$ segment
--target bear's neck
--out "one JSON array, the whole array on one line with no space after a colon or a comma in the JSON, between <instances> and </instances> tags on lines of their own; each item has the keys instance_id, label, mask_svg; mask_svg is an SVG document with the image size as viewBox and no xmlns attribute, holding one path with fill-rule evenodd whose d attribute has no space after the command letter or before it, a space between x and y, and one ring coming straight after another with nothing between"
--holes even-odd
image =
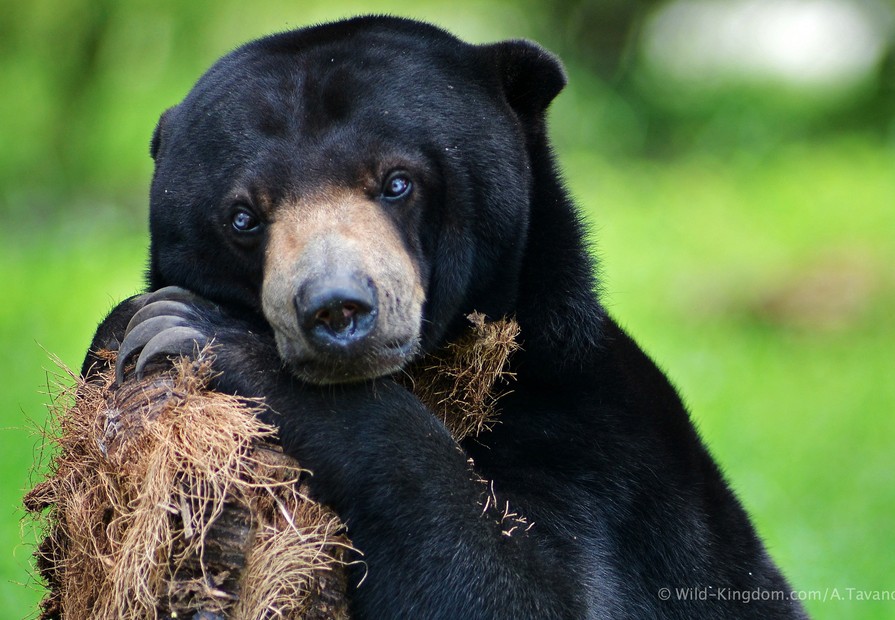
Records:
<instances>
[{"instance_id":1,"label":"bear's neck","mask_svg":"<svg viewBox=\"0 0 895 620\"><path fill-rule=\"evenodd\" d=\"M587 246L585 228L577 209L562 184L549 146L542 139L531 149L532 167L535 173L527 248L522 266L516 316L521 328L522 351L518 372L551 382L572 380L592 370L602 346L603 332L606 315L597 298L596 264ZM562 363L557 364L557 352L561 352Z\"/></svg>"}]
</instances>

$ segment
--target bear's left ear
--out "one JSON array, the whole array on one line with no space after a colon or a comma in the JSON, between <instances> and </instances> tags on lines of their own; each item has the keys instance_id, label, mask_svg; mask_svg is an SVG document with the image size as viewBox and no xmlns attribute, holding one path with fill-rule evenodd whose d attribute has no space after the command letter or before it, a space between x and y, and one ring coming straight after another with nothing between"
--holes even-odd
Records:
<instances>
[{"instance_id":1,"label":"bear's left ear","mask_svg":"<svg viewBox=\"0 0 895 620\"><path fill-rule=\"evenodd\" d=\"M177 106L172 106L163 112L154 130L150 145L150 155L153 160L157 160L162 141L165 128Z\"/></svg>"},{"instance_id":2,"label":"bear's left ear","mask_svg":"<svg viewBox=\"0 0 895 620\"><path fill-rule=\"evenodd\" d=\"M567 83L566 72L558 57L537 44L526 40L511 40L483 46L486 53L490 55L496 65L508 103L523 119L541 115Z\"/></svg>"}]
</instances>

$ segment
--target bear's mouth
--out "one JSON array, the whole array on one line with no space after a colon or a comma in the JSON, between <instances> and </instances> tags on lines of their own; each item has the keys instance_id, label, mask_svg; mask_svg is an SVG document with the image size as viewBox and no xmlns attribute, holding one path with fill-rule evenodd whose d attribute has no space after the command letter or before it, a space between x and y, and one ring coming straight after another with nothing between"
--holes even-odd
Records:
<instances>
[{"instance_id":1,"label":"bear's mouth","mask_svg":"<svg viewBox=\"0 0 895 620\"><path fill-rule=\"evenodd\" d=\"M409 363L415 359L419 351L419 337L414 335L384 343L370 342L352 346L339 347L335 346L322 349L310 349L303 343L290 338L281 332L276 332L276 339L279 352L282 359L291 372L300 379L307 382L321 385L354 382L372 379L392 374L401 370Z\"/></svg>"}]
</instances>

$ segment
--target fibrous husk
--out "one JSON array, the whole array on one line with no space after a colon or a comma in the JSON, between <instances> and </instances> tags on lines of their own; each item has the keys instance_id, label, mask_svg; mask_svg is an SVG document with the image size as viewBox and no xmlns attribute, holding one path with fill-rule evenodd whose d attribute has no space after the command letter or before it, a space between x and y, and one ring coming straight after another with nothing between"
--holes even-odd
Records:
<instances>
[{"instance_id":1,"label":"fibrous husk","mask_svg":"<svg viewBox=\"0 0 895 620\"><path fill-rule=\"evenodd\" d=\"M43 523L44 539L35 554L38 569L47 587L40 618L142 619L147 618L230 618L243 619L348 618L344 567L350 543L336 515L306 496L300 465L277 446L275 429L261 423L255 414L263 404L207 390L213 352L203 351L196 360L181 359L169 370L116 386L113 367L87 382L78 378L53 408L54 426L46 438L58 448L47 475L25 498L26 509ZM505 366L516 345L517 325L509 320L486 323L481 315L472 315L470 332L440 351L424 358L399 378L442 419L458 440L487 428L497 418L495 405L509 376Z\"/></svg>"},{"instance_id":2,"label":"fibrous husk","mask_svg":"<svg viewBox=\"0 0 895 620\"><path fill-rule=\"evenodd\" d=\"M470 435L474 436L489 428L496 420L496 402L505 392L494 388L498 379L509 379L512 375L505 369L509 357L518 347L516 340L520 328L515 321L505 320L487 323L484 315L475 313L468 316L471 326L467 333L438 351L426 356L409 370L407 385L445 424L453 437L459 441Z\"/></svg>"}]
</instances>

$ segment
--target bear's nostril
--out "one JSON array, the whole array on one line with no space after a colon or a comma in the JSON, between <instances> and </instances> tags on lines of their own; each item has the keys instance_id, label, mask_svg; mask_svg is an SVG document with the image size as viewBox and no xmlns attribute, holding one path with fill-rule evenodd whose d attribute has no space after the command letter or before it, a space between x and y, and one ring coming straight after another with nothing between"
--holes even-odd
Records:
<instances>
[{"instance_id":1,"label":"bear's nostril","mask_svg":"<svg viewBox=\"0 0 895 620\"><path fill-rule=\"evenodd\" d=\"M370 313L371 308L362 302L350 301L343 301L335 298L330 304L317 310L314 316L314 324L318 326L324 326L336 333L342 333L356 328L356 322L361 320Z\"/></svg>"}]
</instances>

